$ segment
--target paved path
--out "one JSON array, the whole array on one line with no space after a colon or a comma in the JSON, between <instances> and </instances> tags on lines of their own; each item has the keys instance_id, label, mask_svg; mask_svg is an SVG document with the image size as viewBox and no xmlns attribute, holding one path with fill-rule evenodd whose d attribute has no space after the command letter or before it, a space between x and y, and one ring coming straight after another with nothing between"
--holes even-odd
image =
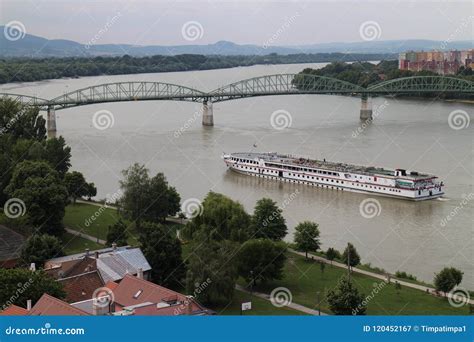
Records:
<instances>
[{"instance_id":1,"label":"paved path","mask_svg":"<svg viewBox=\"0 0 474 342\"><path fill-rule=\"evenodd\" d=\"M106 243L106 241L84 233L78 231L70 228L68 228L66 226L65 230L69 233L73 235L78 236L85 239L89 240L93 242L105 245Z\"/></svg>"},{"instance_id":2,"label":"paved path","mask_svg":"<svg viewBox=\"0 0 474 342\"><path fill-rule=\"evenodd\" d=\"M394 282L392 281L397 281L400 285L408 287L433 294L436 290L434 288L418 284L407 282L399 279L392 276L388 279L386 275L379 274L374 272L364 270L357 268L352 268L353 272L361 274L385 281ZM97 242L96 238L79 232L70 230L71 229L66 228L67 231L71 233L85 238L92 241ZM181 219L173 217L168 217L167 220L171 222L179 223L183 224L187 222L187 219ZM315 255L308 253L308 255L316 260L324 262L329 264L330 262L328 259ZM95 202L86 201L82 200L77 200L78 203L81 203L95 205L100 207L104 205L103 204ZM339 267L347 269L347 265L333 260L332 265ZM305 256L305 253L301 252L291 249L288 250L301 256ZM456 297L451 294L447 292L446 297L451 298ZM471 304L474 304L474 298L467 301ZM117 209L116 207L108 205L109 208L113 209ZM99 244L100 243L106 244L104 240L99 240ZM268 296L264 299L269 299L269 296L265 294L260 294L264 296ZM304 308L310 310L312 309L306 308Z\"/></svg>"},{"instance_id":3,"label":"paved path","mask_svg":"<svg viewBox=\"0 0 474 342\"><path fill-rule=\"evenodd\" d=\"M364 270L357 268L352 268L353 272L365 275L385 281L389 280L391 282L397 281L400 285L431 293L432 294L435 290L434 288L408 282L391 277L388 279L386 275L379 274L374 272ZM315 258L313 259L324 262L328 264L331 262L328 259L315 255L308 253L308 257ZM347 269L347 265L339 262L333 261L332 265L343 268ZM301 256L305 256L305 252L300 252L289 248L289 251ZM446 297L450 298L455 297L447 292ZM469 299L469 304L474 304L474 299Z\"/></svg>"},{"instance_id":4,"label":"paved path","mask_svg":"<svg viewBox=\"0 0 474 342\"><path fill-rule=\"evenodd\" d=\"M327 314L318 311L299 304L293 303L293 302L289 304L286 306L295 310L303 312L310 315L322 315L327 316ZM236 287L237 290L247 293L266 300L271 301L270 296L270 295L263 293L257 292L255 291L251 292L242 286L237 284Z\"/></svg>"}]
</instances>

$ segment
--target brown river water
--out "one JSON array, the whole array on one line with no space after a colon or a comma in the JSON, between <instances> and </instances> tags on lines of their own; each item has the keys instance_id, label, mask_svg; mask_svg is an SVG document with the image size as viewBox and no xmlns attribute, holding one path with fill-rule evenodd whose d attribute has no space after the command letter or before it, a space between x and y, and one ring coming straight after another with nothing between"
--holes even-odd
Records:
<instances>
[{"instance_id":1,"label":"brown river water","mask_svg":"<svg viewBox=\"0 0 474 342\"><path fill-rule=\"evenodd\" d=\"M341 250L349 241L355 245L364 262L391 272L402 270L415 275L420 279L431 282L435 273L445 266L453 266L465 271L463 286L474 290L474 114L473 105L425 100L404 100L379 97L372 101L376 118L370 125L362 125L359 119L360 99L341 96L323 95L258 97L224 102L214 104L214 127L201 127L200 103L165 101L126 102L90 105L57 111L58 134L63 135L72 149L72 168L81 172L98 186L98 198L112 196L119 188L120 171L135 162L145 163L152 173L162 171L184 199L202 199L210 189L240 201L250 212L259 198L269 197L280 203L289 227L288 241L292 241L295 224L304 220L319 222L323 249L334 247ZM228 171L221 158L222 152L273 151L348 163L410 169L435 174L446 184L444 198L420 203L363 194L324 189L253 178ZM218 70L132 75L103 76L1 85L0 91L51 98L73 90L103 83L123 81L160 81L188 86L207 91L238 80L269 74L299 72L305 67L320 67L325 64L258 66ZM113 114L113 126L101 131L93 125L93 114L105 109ZM277 110L292 122L288 128L274 129L270 117ZM376 198L375 213L361 215L360 205L366 198ZM449 116L454 111L465 112L461 128L450 121Z\"/></svg>"}]
</instances>

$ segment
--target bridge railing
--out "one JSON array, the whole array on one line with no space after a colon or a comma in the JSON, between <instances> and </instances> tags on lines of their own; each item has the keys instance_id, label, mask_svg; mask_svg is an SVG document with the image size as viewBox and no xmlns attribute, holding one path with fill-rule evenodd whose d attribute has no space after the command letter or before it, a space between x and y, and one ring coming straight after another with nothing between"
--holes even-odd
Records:
<instances>
[{"instance_id":1,"label":"bridge railing","mask_svg":"<svg viewBox=\"0 0 474 342\"><path fill-rule=\"evenodd\" d=\"M0 93L0 98L8 98L16 102L18 102L24 105L36 106L41 107L46 107L49 102L49 100L37 97L18 94L10 93Z\"/></svg>"},{"instance_id":2,"label":"bridge railing","mask_svg":"<svg viewBox=\"0 0 474 342\"><path fill-rule=\"evenodd\" d=\"M367 89L368 93L385 94L420 93L474 93L474 82L454 77L438 76L417 76L413 77L407 77L389 80L368 87Z\"/></svg>"},{"instance_id":3,"label":"bridge railing","mask_svg":"<svg viewBox=\"0 0 474 342\"><path fill-rule=\"evenodd\" d=\"M149 100L160 100L167 99L178 100L197 101L198 98L205 96L205 93L195 89L174 84L158 82L121 82L119 83L111 83L94 86L81 89L56 97L50 101L52 104L64 107L95 103L128 101Z\"/></svg>"},{"instance_id":4,"label":"bridge railing","mask_svg":"<svg viewBox=\"0 0 474 342\"><path fill-rule=\"evenodd\" d=\"M420 76L400 78L381 82L365 88L345 81L329 77L310 74L275 74L256 77L232 83L218 88L210 92L205 92L189 87L163 82L122 82L103 84L84 88L67 93L49 100L36 97L17 94L0 94L24 104L38 106L42 108L51 107L65 108L96 103L130 101L157 100L169 100L203 102L210 100L214 102L224 101L247 97L273 95L298 94L321 94L362 95L367 96L374 95L424 93L453 93L474 94L474 82L454 77L438 76Z\"/></svg>"}]
</instances>

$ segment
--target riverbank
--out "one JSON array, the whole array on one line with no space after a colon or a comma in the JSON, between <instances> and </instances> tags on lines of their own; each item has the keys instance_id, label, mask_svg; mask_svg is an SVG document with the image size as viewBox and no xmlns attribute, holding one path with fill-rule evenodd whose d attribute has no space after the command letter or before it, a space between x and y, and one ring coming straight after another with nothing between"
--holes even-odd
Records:
<instances>
[{"instance_id":1,"label":"riverbank","mask_svg":"<svg viewBox=\"0 0 474 342\"><path fill-rule=\"evenodd\" d=\"M201 109L200 104L170 101L141 101L81 106L57 111L57 128L73 151L72 169L83 173L87 180L96 183L98 190L97 198L105 198L119 189L120 172L135 162L146 163L151 172L163 172L184 199L193 198L202 199L211 188L241 202L250 211L261 197L270 197L281 206L286 196L298 189L298 197L282 212L288 223L289 238L293 235L295 223L313 219L320 224L323 249L330 247L342 250L348 242L353 242L362 255L364 261L393 273L400 270L416 275L420 281L432 282L433 274L444 268L448 259L450 265L466 272L462 286L474 289L473 266L469 261L473 256L466 241L473 212L472 202L444 227L439 223L454 210L470 185L472 165L466 158L471 141L470 128L454 130L449 126L448 115L456 109L471 113L472 105L454 103L373 98L373 109L387 102L380 114L359 135L359 126L360 98L326 95L258 97L215 103L214 110L214 128L202 128L200 119L193 115ZM382 207L380 215L368 220L359 214L359 204L368 196L355 193L344 193L246 178L227 172L220 158L222 151L274 151L361 165L378 165L393 168L401 167L439 175L447 186L446 200L423 203L410 203L377 197ZM317 68L325 65L294 64L290 65L270 65L205 71L153 74L140 74L139 81L179 84L207 91L241 80L272 74L297 73L307 67ZM92 77L2 86L2 91L51 98L69 91L103 83L102 77ZM92 123L93 113L104 109L113 113L115 124L106 130L97 130ZM281 108L291 114L291 127L280 131L271 126L271 114ZM132 82L138 79L132 75L107 76L107 82ZM187 128L178 138L174 135L182 126Z\"/></svg>"},{"instance_id":2,"label":"riverbank","mask_svg":"<svg viewBox=\"0 0 474 342\"><path fill-rule=\"evenodd\" d=\"M182 72L223 69L261 65L272 65L314 63L329 63L335 61L343 61L348 62L390 59L396 59L396 55L392 54L374 53L349 54L339 53L317 53L309 54L277 55L279 54L259 55L201 55L197 54L168 56L158 55L147 57L133 57L129 56L113 57L104 56L92 58L93 64L90 58L79 57L47 58L42 59L32 58L7 58L0 61L0 84L20 82L30 82L46 80L61 79L65 77L76 78L88 76L135 75L147 73Z\"/></svg>"},{"instance_id":3,"label":"riverbank","mask_svg":"<svg viewBox=\"0 0 474 342\"><path fill-rule=\"evenodd\" d=\"M374 297L369 301L367 314L374 315L431 315L435 314L448 315L461 315L469 313L467 306L457 308L450 305L447 298L434 294L433 289L420 284L411 283L401 279L389 278L385 275L366 270L355 268L352 273L353 282L364 295ZM313 309L320 307L323 312L330 313L328 305L324 298L324 294L330 289L336 286L340 279L347 274L346 266L336 261L331 263L325 258L315 255L307 259L299 252L289 249L284 270L284 278L280 281L274 281L255 287L255 291L268 295L274 288L285 287L291 292L294 303ZM65 222L79 230L85 228L81 223L100 207L100 203L90 204L83 202L68 206L66 210ZM88 233L95 236L105 236L108 225L119 217L115 208L108 208L96 220L93 228L88 229ZM192 250L192 243L183 244L183 259L189 258ZM227 305L213 309L226 311L230 307L236 308L235 299ZM245 289L249 286L241 278L237 283ZM321 299L319 303L315 303L315 295L319 291ZM328 265L323 270L320 266L320 261ZM400 283L400 289L396 289L395 282ZM268 314L268 307L261 303L267 309L261 309ZM377 288L377 294L373 294L374 288ZM229 311L235 314L235 310Z\"/></svg>"}]
</instances>

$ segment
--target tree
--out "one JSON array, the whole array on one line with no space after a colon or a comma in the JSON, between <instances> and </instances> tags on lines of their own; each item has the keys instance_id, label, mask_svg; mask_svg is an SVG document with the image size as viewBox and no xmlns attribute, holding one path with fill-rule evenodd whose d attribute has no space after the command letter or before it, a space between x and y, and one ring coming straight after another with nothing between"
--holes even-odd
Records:
<instances>
[{"instance_id":1,"label":"tree","mask_svg":"<svg viewBox=\"0 0 474 342\"><path fill-rule=\"evenodd\" d=\"M323 275L325 270L326 264L324 261L320 261L320 270L322 275Z\"/></svg>"},{"instance_id":2,"label":"tree","mask_svg":"<svg viewBox=\"0 0 474 342\"><path fill-rule=\"evenodd\" d=\"M34 304L44 293L46 293L62 300L66 295L60 283L42 271L31 271L23 268L5 269L0 268L0 284L2 284L2 291L0 291L0 302L3 306L0 309L4 309L10 305L14 304L26 308L27 300L31 299Z\"/></svg>"},{"instance_id":3,"label":"tree","mask_svg":"<svg viewBox=\"0 0 474 342\"><path fill-rule=\"evenodd\" d=\"M261 198L256 204L252 218L252 225L256 238L266 238L277 241L283 239L287 233L287 228L285 220L282 214L282 210L277 206L276 202L268 198Z\"/></svg>"},{"instance_id":4,"label":"tree","mask_svg":"<svg viewBox=\"0 0 474 342\"><path fill-rule=\"evenodd\" d=\"M339 282L335 288L328 291L326 295L326 299L328 303L330 310L336 315L365 315L366 309L366 305L364 302L364 296L360 294L356 287L349 281L347 277L343 277Z\"/></svg>"},{"instance_id":5,"label":"tree","mask_svg":"<svg viewBox=\"0 0 474 342\"><path fill-rule=\"evenodd\" d=\"M335 248L329 247L326 253L326 257L329 261L330 260L332 266L332 261L335 259L340 257L340 253L337 250L333 249Z\"/></svg>"},{"instance_id":6,"label":"tree","mask_svg":"<svg viewBox=\"0 0 474 342\"><path fill-rule=\"evenodd\" d=\"M401 284L397 281L395 281L395 288L398 295L399 293L402 288Z\"/></svg>"},{"instance_id":7,"label":"tree","mask_svg":"<svg viewBox=\"0 0 474 342\"><path fill-rule=\"evenodd\" d=\"M6 189L7 194L12 198L17 198L23 201L25 204L28 223L34 227L39 229L40 233L46 233L52 235L60 235L63 231L62 220L65 213L65 207L67 200L67 190L57 172L50 165L43 161L23 161L16 166L9 184Z\"/></svg>"},{"instance_id":8,"label":"tree","mask_svg":"<svg viewBox=\"0 0 474 342\"><path fill-rule=\"evenodd\" d=\"M69 197L73 198L72 199L75 205L77 199L87 195L88 193L87 183L82 173L77 171L67 172L64 178L64 182L68 191Z\"/></svg>"},{"instance_id":9,"label":"tree","mask_svg":"<svg viewBox=\"0 0 474 342\"><path fill-rule=\"evenodd\" d=\"M0 134L9 134L15 139L31 139L39 141L46 139L46 121L39 113L39 109L36 107L31 107L25 106L16 101L6 98L0 99Z\"/></svg>"},{"instance_id":10,"label":"tree","mask_svg":"<svg viewBox=\"0 0 474 342\"><path fill-rule=\"evenodd\" d=\"M230 303L233 299L236 282L238 275L236 263L234 262L233 257L236 253L238 246L235 242L229 241L219 241L211 240L204 244L199 243L198 247L192 245L193 257L189 258L189 262L186 280L187 292L193 294L199 302L208 305L224 305ZM196 291L197 288L203 288L199 291ZM206 286L201 286L206 283Z\"/></svg>"},{"instance_id":11,"label":"tree","mask_svg":"<svg viewBox=\"0 0 474 342\"><path fill-rule=\"evenodd\" d=\"M251 281L255 284L259 281L264 282L276 279L282 279L283 275L283 269L286 258L286 248L285 244L281 242L276 242L266 239L247 240L242 246L238 255L238 269L239 275L243 277L246 281Z\"/></svg>"},{"instance_id":12,"label":"tree","mask_svg":"<svg viewBox=\"0 0 474 342\"><path fill-rule=\"evenodd\" d=\"M106 239L106 244L109 246L113 244L114 243L118 246L124 246L128 244L128 240L129 234L127 230L127 226L120 218L118 221L108 227L108 231Z\"/></svg>"},{"instance_id":13,"label":"tree","mask_svg":"<svg viewBox=\"0 0 474 342\"><path fill-rule=\"evenodd\" d=\"M86 195L85 195L90 202L91 198L96 196L97 194L97 189L94 183L90 182L92 183L87 183L86 188Z\"/></svg>"},{"instance_id":14,"label":"tree","mask_svg":"<svg viewBox=\"0 0 474 342\"><path fill-rule=\"evenodd\" d=\"M444 267L439 273L435 275L434 283L436 290L441 291L445 294L451 291L453 288L461 283L463 276L463 272L455 268L451 267Z\"/></svg>"},{"instance_id":15,"label":"tree","mask_svg":"<svg viewBox=\"0 0 474 342\"><path fill-rule=\"evenodd\" d=\"M145 218L153 222L164 222L168 215L173 216L180 210L180 197L175 188L170 186L169 185L163 173L158 173L149 181L150 200L150 204L145 212Z\"/></svg>"},{"instance_id":16,"label":"tree","mask_svg":"<svg viewBox=\"0 0 474 342\"><path fill-rule=\"evenodd\" d=\"M152 269L151 272L152 281L163 286L175 288L181 285L185 277L186 268L182 258L182 253L181 244L175 233L169 231L167 227L160 224L145 222L143 225L143 230L140 237L141 248Z\"/></svg>"},{"instance_id":17,"label":"tree","mask_svg":"<svg viewBox=\"0 0 474 342\"><path fill-rule=\"evenodd\" d=\"M12 99L4 98L0 98L0 200L0 205L3 205L8 198L5 189L9 184L15 165L26 159L32 158L29 153L31 145L35 143L41 145L46 139L45 119L39 113L38 108L24 106L20 103ZM18 144L25 148L23 151L19 151Z\"/></svg>"},{"instance_id":18,"label":"tree","mask_svg":"<svg viewBox=\"0 0 474 342\"><path fill-rule=\"evenodd\" d=\"M123 191L123 195L120 201L120 204L123 210L124 214L134 221L137 228L139 231L141 228L141 222L148 205L149 195L148 189L149 181L148 170L142 165L135 163L127 169L122 171L124 179L120 181L120 186Z\"/></svg>"},{"instance_id":19,"label":"tree","mask_svg":"<svg viewBox=\"0 0 474 342\"><path fill-rule=\"evenodd\" d=\"M55 257L59 257L63 255L62 243L57 237L46 234L38 235L40 234L34 234L29 237L25 243L22 248L20 257L22 264L27 265L34 263L38 267L43 267L44 262Z\"/></svg>"},{"instance_id":20,"label":"tree","mask_svg":"<svg viewBox=\"0 0 474 342\"><path fill-rule=\"evenodd\" d=\"M305 257L308 258L308 252L316 252L320 248L320 244L319 237L320 233L318 228L318 224L308 221L304 221L296 226L295 230L294 239L297 249L305 252Z\"/></svg>"},{"instance_id":21,"label":"tree","mask_svg":"<svg viewBox=\"0 0 474 342\"><path fill-rule=\"evenodd\" d=\"M44 142L44 152L41 158L45 160L59 173L60 177L64 177L71 165L70 161L71 157L71 148L66 145L64 138L61 136L57 138L50 138Z\"/></svg>"},{"instance_id":22,"label":"tree","mask_svg":"<svg viewBox=\"0 0 474 342\"><path fill-rule=\"evenodd\" d=\"M209 192L199 208L190 222L188 222L183 230L183 237L191 239L218 240L229 240L243 242L247 240L251 237L250 217L245 211L241 204L221 194Z\"/></svg>"},{"instance_id":23,"label":"tree","mask_svg":"<svg viewBox=\"0 0 474 342\"><path fill-rule=\"evenodd\" d=\"M168 215L175 215L179 210L180 197L175 188L168 185L165 176L161 173L150 179L148 172L144 165L140 165L136 163L127 169L122 171L124 178L120 183L123 195L120 201L120 205L125 215L135 222L137 229L140 230L142 221L161 222L163 223Z\"/></svg>"},{"instance_id":24,"label":"tree","mask_svg":"<svg viewBox=\"0 0 474 342\"><path fill-rule=\"evenodd\" d=\"M360 262L360 257L354 246L350 243L349 242L343 253L341 258L343 262L351 268L358 265Z\"/></svg>"}]
</instances>

